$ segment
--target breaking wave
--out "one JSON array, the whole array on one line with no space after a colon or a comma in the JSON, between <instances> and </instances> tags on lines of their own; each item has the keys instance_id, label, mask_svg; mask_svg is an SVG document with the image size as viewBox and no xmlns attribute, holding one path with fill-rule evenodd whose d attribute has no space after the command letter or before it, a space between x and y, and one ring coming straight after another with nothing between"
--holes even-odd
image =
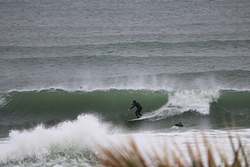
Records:
<instances>
[{"instance_id":1,"label":"breaking wave","mask_svg":"<svg viewBox=\"0 0 250 167\"><path fill-rule=\"evenodd\" d=\"M143 116L140 120L153 122L164 121L168 123L172 123L170 120L174 121L179 120L186 121L187 124L196 122L192 121L197 117L203 119L204 117L211 122L215 123L215 125L225 123L225 121L232 120L242 126L248 126L248 122L246 118L250 115L250 91L218 90L186 90L170 92L163 90L154 91L150 90L111 90L81 91L69 91L54 89L48 89L50 90L32 91L13 91L2 95L2 101L5 101L0 106L1 126L10 127L27 127L36 125L39 123L44 123L48 125L53 125L62 121L76 119L79 114L86 113L93 113L99 115L103 120L118 124L127 126L128 124L127 120L135 118L133 111L128 111L132 100L135 99L139 101L143 107Z\"/></svg>"},{"instance_id":2,"label":"breaking wave","mask_svg":"<svg viewBox=\"0 0 250 167\"><path fill-rule=\"evenodd\" d=\"M29 166L29 163L34 164L38 161L39 165L37 166L43 166L42 162L47 160L51 164L55 163L56 165L59 158L61 162L72 164L71 160L72 161L77 161L77 159L83 162L79 162L85 166L89 165L88 164L88 159L87 152L94 148L97 143L103 143L108 134L111 134L109 125L101 122L96 116L92 115L79 115L75 121L66 121L54 127L46 128L42 125L38 126L31 130L27 130L21 131L14 130L10 131L9 137L4 141L0 141L0 166L13 166L17 165L25 166ZM73 156L71 158L66 156ZM102 136L101 140L99 136Z\"/></svg>"}]
</instances>

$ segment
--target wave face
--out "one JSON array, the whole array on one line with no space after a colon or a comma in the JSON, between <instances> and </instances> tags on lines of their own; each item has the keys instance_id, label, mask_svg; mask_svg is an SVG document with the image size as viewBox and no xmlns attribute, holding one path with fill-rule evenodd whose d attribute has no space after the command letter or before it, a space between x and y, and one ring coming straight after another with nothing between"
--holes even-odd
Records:
<instances>
[{"instance_id":1,"label":"wave face","mask_svg":"<svg viewBox=\"0 0 250 167\"><path fill-rule=\"evenodd\" d=\"M106 121L107 121L130 128L138 128L138 126L150 125L150 128L162 128L171 126L178 121L182 121L187 126L203 127L204 126L216 127L233 126L242 126L246 127L250 126L248 119L250 115L250 92L246 91L206 91L196 90L168 92L163 90L159 91L141 90L101 90L88 92L82 91L70 91L51 89L50 90L34 91L15 91L2 95L2 102L0 106L1 127L10 128L31 127L39 123L43 123L47 125L53 125L61 121L74 119L79 115L83 113L90 113L98 115ZM126 122L135 117L133 111L127 111L133 99L139 100L143 107L143 116L140 121L130 122Z\"/></svg>"},{"instance_id":2,"label":"wave face","mask_svg":"<svg viewBox=\"0 0 250 167\"><path fill-rule=\"evenodd\" d=\"M115 122L126 121L129 117L133 117L133 113L127 111L130 106L133 99L137 99L143 104L145 112L153 111L163 105L167 102L167 96L163 93L159 92L145 91L116 90L102 91L82 92L80 91L70 92L62 90L45 90L41 91L35 91L13 92L8 93L5 97L4 102L1 107L0 110L2 117L1 124L17 124L43 122L59 121L67 119L73 119L77 117L80 113L95 112L102 115L107 119Z\"/></svg>"}]
</instances>

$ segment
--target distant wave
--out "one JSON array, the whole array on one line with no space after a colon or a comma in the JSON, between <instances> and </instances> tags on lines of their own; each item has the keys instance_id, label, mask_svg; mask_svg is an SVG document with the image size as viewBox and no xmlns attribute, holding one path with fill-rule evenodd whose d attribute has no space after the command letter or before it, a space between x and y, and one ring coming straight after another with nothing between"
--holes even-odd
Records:
<instances>
[{"instance_id":1,"label":"distant wave","mask_svg":"<svg viewBox=\"0 0 250 167\"><path fill-rule=\"evenodd\" d=\"M104 55L113 56L125 56L122 54L124 51L133 50L140 51L148 53L153 52L157 52L166 49L166 51L174 50L179 51L182 49L187 50L184 52L188 52L189 48L196 49L200 50L205 51L204 49L214 50L221 49L219 50L242 48L246 49L250 49L250 40L208 40L206 41L194 41L176 42L172 42L146 41L128 42L124 42L93 44L74 45L58 46L0 46L0 50L3 55L8 55L1 58L1 59L30 58L43 58L56 57L60 58L60 57L97 56L106 56ZM126 54L126 57L130 56L139 57L152 57L147 54L140 55L132 54ZM170 56L173 54L167 55L165 54L161 55L157 54L153 56ZM19 54L14 54L18 56L14 57L12 53L17 53ZM214 55L217 56L222 56L222 55ZM223 55L224 57L228 55Z\"/></svg>"},{"instance_id":2,"label":"distant wave","mask_svg":"<svg viewBox=\"0 0 250 167\"><path fill-rule=\"evenodd\" d=\"M100 76L92 75L85 75L84 71L76 76L74 80L69 79L70 76L65 76L65 79L56 77L51 78L42 78L42 82L34 80L34 84L27 85L26 83L21 83L20 87L5 89L0 89L0 93L2 92L39 90L50 89L61 89L69 91L91 91L95 90L126 89L137 90L141 89L150 90L163 90L167 91L186 90L194 89L209 90L222 90L226 89L239 90L250 90L250 70L241 70L237 69L233 70L214 70L209 70L188 72L182 70L179 72L173 72L169 71L161 72L165 70L160 70L160 72L145 72L145 74L136 73L130 74L126 74L130 72L120 73L114 73L110 75L98 75ZM0 83L5 86L7 86L11 83L15 83L14 79L9 77L0 75L0 80L2 76L4 79ZM48 82L52 82L52 84L47 84Z\"/></svg>"},{"instance_id":3,"label":"distant wave","mask_svg":"<svg viewBox=\"0 0 250 167\"><path fill-rule=\"evenodd\" d=\"M76 45L56 46L0 46L0 49L6 49L10 48L13 50L18 49L16 50L23 49L31 49L38 48L36 49L42 48L40 49L52 48L50 49L57 48L62 48L60 49L67 48L78 49L84 47L95 47L93 48L104 46L102 47L113 46L141 46L143 47L148 46L152 47L161 46L175 46L179 45L186 46L193 46L197 44L199 44L199 46L207 46L207 44L216 45L220 44L225 45L234 45L236 44L240 46L241 45L247 46L249 47L250 40L246 39L244 40L201 40L203 41L196 40L192 41L176 42L153 41L147 41L127 42L119 42L111 43L113 42L107 43L94 44Z\"/></svg>"}]
</instances>

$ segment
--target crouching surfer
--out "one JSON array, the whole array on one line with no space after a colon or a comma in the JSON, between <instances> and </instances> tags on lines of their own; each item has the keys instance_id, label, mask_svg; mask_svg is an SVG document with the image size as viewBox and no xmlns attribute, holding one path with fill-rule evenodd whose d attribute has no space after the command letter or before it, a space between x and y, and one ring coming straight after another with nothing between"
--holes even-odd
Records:
<instances>
[{"instance_id":1,"label":"crouching surfer","mask_svg":"<svg viewBox=\"0 0 250 167\"><path fill-rule=\"evenodd\" d=\"M131 110L134 108L136 108L135 114L137 118L139 118L143 115L141 114L142 106L139 104L141 103L139 103L135 100L132 101L132 106L128 109Z\"/></svg>"}]
</instances>

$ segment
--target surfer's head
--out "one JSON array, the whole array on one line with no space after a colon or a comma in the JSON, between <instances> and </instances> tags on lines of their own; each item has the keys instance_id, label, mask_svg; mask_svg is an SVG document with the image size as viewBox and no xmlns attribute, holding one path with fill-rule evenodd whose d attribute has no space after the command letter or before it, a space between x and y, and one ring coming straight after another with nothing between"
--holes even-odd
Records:
<instances>
[{"instance_id":1,"label":"surfer's head","mask_svg":"<svg viewBox=\"0 0 250 167\"><path fill-rule=\"evenodd\" d=\"M136 103L136 100L131 101L134 103Z\"/></svg>"}]
</instances>

